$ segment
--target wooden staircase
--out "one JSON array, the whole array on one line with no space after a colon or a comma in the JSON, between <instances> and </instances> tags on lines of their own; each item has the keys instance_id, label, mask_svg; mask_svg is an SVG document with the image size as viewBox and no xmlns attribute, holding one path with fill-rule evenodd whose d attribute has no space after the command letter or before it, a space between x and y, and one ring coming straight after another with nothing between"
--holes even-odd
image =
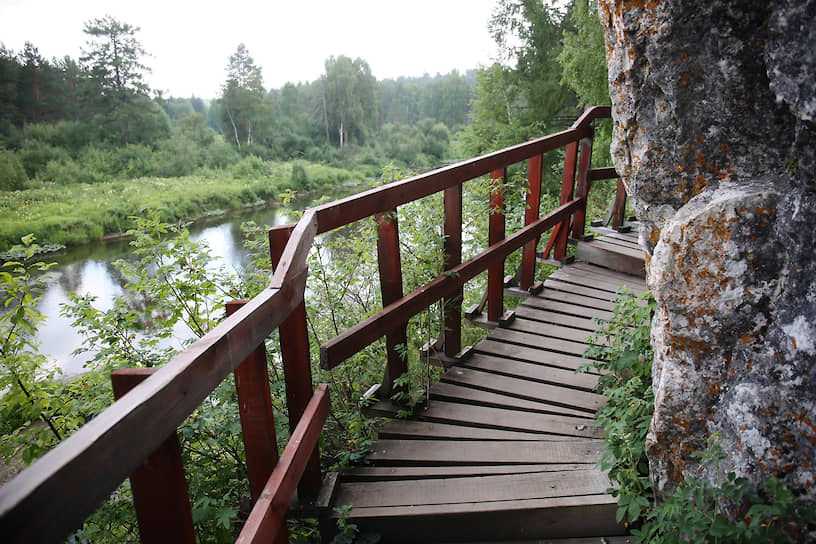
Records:
<instances>
[{"instance_id":1,"label":"wooden staircase","mask_svg":"<svg viewBox=\"0 0 816 544\"><path fill-rule=\"evenodd\" d=\"M639 293L647 289L642 277L591 264L575 263L559 269L544 282L544 289L515 309L515 318L478 344L469 358L454 365L430 391L430 404L409 419L390 421L380 432L365 465L328 476L321 495L324 535L337 520L337 508L344 507L347 521L356 524L361 531L378 534L384 542L453 542L601 537L625 534L625 529L615 522L616 500L605 492L610 486L607 476L596 467L603 450L599 430L594 427L593 412L605 402L593 390L598 376L573 372L581 364L587 336L597 327L592 318L611 318L616 291L622 284ZM592 258L611 252L605 247ZM585 542L602 542L597 538Z\"/></svg>"},{"instance_id":2,"label":"wooden staircase","mask_svg":"<svg viewBox=\"0 0 816 544\"><path fill-rule=\"evenodd\" d=\"M636 276L645 277L644 256L643 249L638 245L637 223L629 222L622 228L618 230L606 227L593 227L591 231L597 235L590 241L578 241L576 259L592 263Z\"/></svg>"}]
</instances>

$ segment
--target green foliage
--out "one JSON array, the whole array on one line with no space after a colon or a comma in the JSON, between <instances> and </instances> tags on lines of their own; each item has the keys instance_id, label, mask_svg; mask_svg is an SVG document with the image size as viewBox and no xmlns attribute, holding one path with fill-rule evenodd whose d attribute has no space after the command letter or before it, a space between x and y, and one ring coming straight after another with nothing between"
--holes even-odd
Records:
<instances>
[{"instance_id":1,"label":"green foliage","mask_svg":"<svg viewBox=\"0 0 816 544\"><path fill-rule=\"evenodd\" d=\"M22 163L15 152L7 150L0 150L0 190L7 191L12 191L24 189L28 181L28 177Z\"/></svg>"},{"instance_id":2,"label":"green foliage","mask_svg":"<svg viewBox=\"0 0 816 544\"><path fill-rule=\"evenodd\" d=\"M607 399L607 404L596 413L596 423L604 429L605 451L599 464L616 486L606 491L618 499L617 520L631 526L638 543L672 543L681 542L706 543L797 542L816 527L816 510L804 507L784 485L772 477L757 488L746 479L729 472L722 480L713 483L706 479L688 476L663 505L654 505L645 448L646 438L654 408L654 397L651 384L652 351L649 340L651 316L656 308L650 291L636 297L627 292L620 292L612 319L603 322L590 340L592 346L583 354L594 362L581 367L578 371L594 370L600 373L598 389ZM701 471L713 466L719 474L719 462L726 457L714 434L710 439L709 449L693 454L701 459ZM726 514L733 509L737 515Z\"/></svg>"},{"instance_id":3,"label":"green foliage","mask_svg":"<svg viewBox=\"0 0 816 544\"><path fill-rule=\"evenodd\" d=\"M37 327L45 318L37 309L44 286L42 274L54 265L36 260L41 250L32 235L27 235L6 254L12 259L4 263L0 276L0 287L6 312L0 315L0 391L4 391L2 407L4 435L0 445L0 452L7 461L19 456L26 465L82 425L87 414L83 405L73 402L76 391L52 381L58 371L45 368L45 357L38 352Z\"/></svg>"},{"instance_id":4,"label":"green foliage","mask_svg":"<svg viewBox=\"0 0 816 544\"><path fill-rule=\"evenodd\" d=\"M732 472L714 484L703 478L687 477L670 498L661 506L650 511L642 527L633 531L637 538L637 542L657 544L681 542L700 543L715 542L724 544L804 542L809 532L816 529L816 509L804 507L784 485L774 478L767 479L758 490L746 479ZM701 461L702 467L717 466L725 456L714 434L710 439L709 449L695 454ZM736 516L727 515L724 507L736 508Z\"/></svg>"},{"instance_id":5,"label":"green foliage","mask_svg":"<svg viewBox=\"0 0 816 544\"><path fill-rule=\"evenodd\" d=\"M563 70L561 79L577 96L582 107L597 105L607 105L611 104L608 88L608 80L603 29L599 21L597 0L583 0L574 3L569 19L570 27L563 31L563 48L557 59Z\"/></svg>"},{"instance_id":6,"label":"green foliage","mask_svg":"<svg viewBox=\"0 0 816 544\"><path fill-rule=\"evenodd\" d=\"M594 362L582 366L579 371L593 369L601 374L597 390L607 398L607 404L596 413L596 423L605 430L604 442L606 447L599 466L608 472L610 480L617 486L607 491L618 498L617 520L628 524L638 521L649 510L651 485L648 475L648 462L645 452L645 442L654 406L654 398L651 379L653 352L650 344L651 316L656 306L650 292L635 296L631 292L619 291L612 318L608 321L600 321L598 330L589 340L591 346L583 355Z\"/></svg>"}]
</instances>

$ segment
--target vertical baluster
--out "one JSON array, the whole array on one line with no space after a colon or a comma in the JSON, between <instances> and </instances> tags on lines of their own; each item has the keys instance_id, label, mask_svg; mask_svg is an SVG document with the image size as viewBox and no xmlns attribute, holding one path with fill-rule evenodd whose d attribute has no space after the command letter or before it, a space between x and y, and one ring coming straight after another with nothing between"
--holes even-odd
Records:
<instances>
[{"instance_id":1,"label":"vertical baluster","mask_svg":"<svg viewBox=\"0 0 816 544\"><path fill-rule=\"evenodd\" d=\"M540 155L528 159L528 189L526 202L525 219L525 226L534 222L538 219L540 211L542 171L543 157ZM532 285L534 278L536 259L536 250L539 240L537 237L536 240L527 243L523 248L521 270L519 285L520 289L525 290L529 290Z\"/></svg>"},{"instance_id":2,"label":"vertical baluster","mask_svg":"<svg viewBox=\"0 0 816 544\"><path fill-rule=\"evenodd\" d=\"M581 140L581 149L576 184L576 197L585 199L583 205L576 210L573 216L572 231L572 237L579 240L583 235L585 227L586 209L586 199L591 187L591 182L588 175L591 165L591 159L593 143L594 123L590 125L590 135Z\"/></svg>"},{"instance_id":3,"label":"vertical baluster","mask_svg":"<svg viewBox=\"0 0 816 544\"><path fill-rule=\"evenodd\" d=\"M444 270L450 270L461 263L462 255L462 185L447 188L444 192ZM443 300L444 318L444 344L443 348L445 355L452 358L457 356L461 350L462 305L463 295L463 288L459 287L454 295Z\"/></svg>"},{"instance_id":4,"label":"vertical baluster","mask_svg":"<svg viewBox=\"0 0 816 544\"><path fill-rule=\"evenodd\" d=\"M566 147L564 167L560 199L560 204L562 205L572 200L574 192L576 167L578 155L578 142L570 142ZM559 260L566 258L566 250L568 238L569 224L569 218L558 225L557 234L554 230L554 235L556 235L553 258Z\"/></svg>"},{"instance_id":5,"label":"vertical baluster","mask_svg":"<svg viewBox=\"0 0 816 544\"><path fill-rule=\"evenodd\" d=\"M491 182L489 213L489 236L488 242L491 246L503 240L505 236L504 182L506 178L506 169L490 172ZM497 323L503 312L503 298L504 260L488 267L487 303L488 307L488 321Z\"/></svg>"},{"instance_id":6,"label":"vertical baluster","mask_svg":"<svg viewBox=\"0 0 816 544\"><path fill-rule=\"evenodd\" d=\"M196 544L191 510L177 434L172 433L144 463L131 474L130 478L141 542L145 544L172 542ZM111 375L114 396L117 400L150 376L157 369L151 368L135 368L114 371Z\"/></svg>"},{"instance_id":7,"label":"vertical baluster","mask_svg":"<svg viewBox=\"0 0 816 544\"><path fill-rule=\"evenodd\" d=\"M264 487L278 460L278 449L276 439L273 408L269 383L265 345L262 344L234 370L235 385L238 399L240 421L242 426L242 437L245 449L248 476L252 502L256 502ZM226 304L226 315L231 316L248 301L231 301Z\"/></svg>"},{"instance_id":8,"label":"vertical baluster","mask_svg":"<svg viewBox=\"0 0 816 544\"><path fill-rule=\"evenodd\" d=\"M284 370L290 433L295 429L313 393L310 355L305 304L303 299L279 328L280 344ZM315 448L298 487L300 499L309 501L316 498L322 484L319 448ZM269 232L271 262L273 267L277 267L284 249L294 227L288 226L272 228Z\"/></svg>"},{"instance_id":9,"label":"vertical baluster","mask_svg":"<svg viewBox=\"0 0 816 544\"><path fill-rule=\"evenodd\" d=\"M397 209L376 215L378 236L377 248L382 301L384 307L402 298L403 294L397 213ZM407 321L386 333L386 342L387 362L380 394L384 397L407 392L406 386L396 386L394 381L408 371L407 360L400 355L397 345L407 346Z\"/></svg>"},{"instance_id":10,"label":"vertical baluster","mask_svg":"<svg viewBox=\"0 0 816 544\"><path fill-rule=\"evenodd\" d=\"M624 223L625 212L627 195L625 186L621 178L617 178L617 185L616 194L612 210L612 227L616 229L621 227Z\"/></svg>"}]
</instances>

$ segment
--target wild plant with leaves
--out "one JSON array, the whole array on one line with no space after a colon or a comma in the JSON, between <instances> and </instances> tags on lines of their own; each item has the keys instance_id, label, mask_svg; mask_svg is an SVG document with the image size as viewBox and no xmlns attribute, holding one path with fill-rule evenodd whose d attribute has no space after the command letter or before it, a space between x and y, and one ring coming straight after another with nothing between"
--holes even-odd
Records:
<instances>
[{"instance_id":1,"label":"wild plant with leaves","mask_svg":"<svg viewBox=\"0 0 816 544\"><path fill-rule=\"evenodd\" d=\"M596 413L596 424L604 428L605 449L600 462L600 468L608 471L609 479L617 486L607 491L618 498L617 521L629 524L638 521L651 507L651 486L645 449L646 437L654 408L654 397L651 380L653 356L650 340L651 320L656 305L650 291L636 296L628 290L620 290L612 318L607 321L598 320L599 328L588 341L591 345L583 355L594 362L579 367L579 372L593 369L600 374L597 390L607 398L607 404Z\"/></svg>"}]
</instances>

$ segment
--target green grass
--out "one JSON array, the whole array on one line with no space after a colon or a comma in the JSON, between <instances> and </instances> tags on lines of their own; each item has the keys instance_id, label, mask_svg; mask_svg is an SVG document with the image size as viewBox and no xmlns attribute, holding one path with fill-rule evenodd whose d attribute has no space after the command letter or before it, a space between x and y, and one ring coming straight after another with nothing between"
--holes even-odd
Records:
<instances>
[{"instance_id":1,"label":"green grass","mask_svg":"<svg viewBox=\"0 0 816 544\"><path fill-rule=\"evenodd\" d=\"M41 187L0 193L0 252L19 242L22 236L33 232L39 243L77 245L99 239L106 235L124 232L130 227L129 217L140 214L143 209L161 209L164 220L171 222L190 219L220 210L233 209L275 199L284 191L298 189L291 184L292 163L266 162L261 171L255 170L239 175L225 170L207 170L193 175L176 178L143 178L88 184L59 185L45 182ZM301 162L306 171L310 189L326 188L350 180L362 180L363 175L348 170Z\"/></svg>"}]
</instances>

